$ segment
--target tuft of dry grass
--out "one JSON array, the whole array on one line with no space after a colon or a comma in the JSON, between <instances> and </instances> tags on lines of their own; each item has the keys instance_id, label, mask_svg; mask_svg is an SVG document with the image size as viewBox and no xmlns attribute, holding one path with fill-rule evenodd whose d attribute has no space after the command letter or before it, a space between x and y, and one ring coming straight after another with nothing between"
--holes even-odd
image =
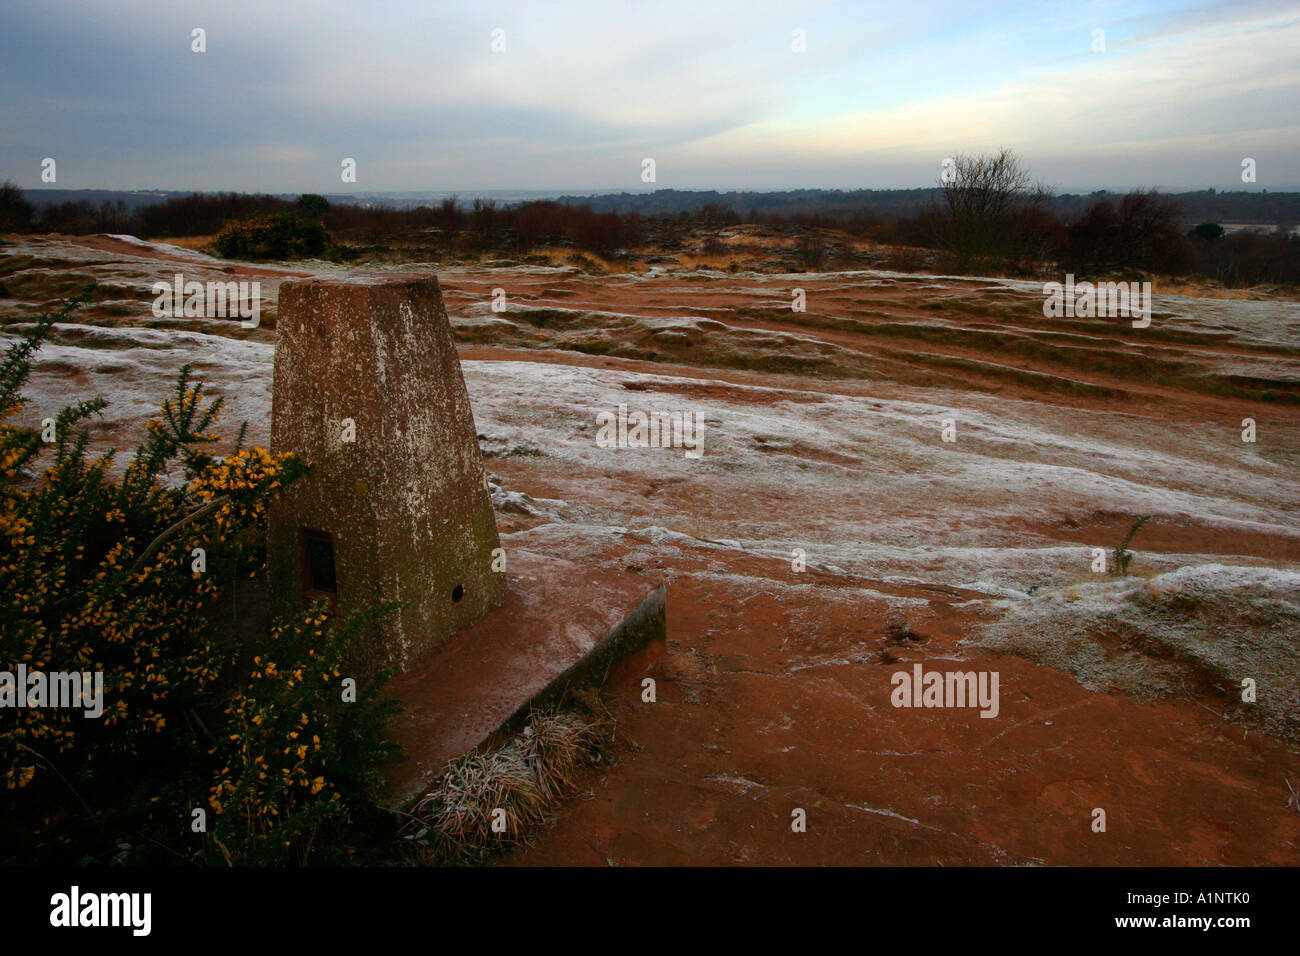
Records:
<instances>
[{"instance_id":1,"label":"tuft of dry grass","mask_svg":"<svg viewBox=\"0 0 1300 956\"><path fill-rule=\"evenodd\" d=\"M555 802L575 787L577 769L586 760L597 740L595 729L579 716L562 711L536 713L518 737L528 766L531 770L542 798L549 803Z\"/></svg>"},{"instance_id":2,"label":"tuft of dry grass","mask_svg":"<svg viewBox=\"0 0 1300 956\"><path fill-rule=\"evenodd\" d=\"M555 267L572 266L577 267L581 272L593 274L612 274L626 272L632 267L629 263L616 261L591 252L564 247L545 247L532 250L529 254L529 260L542 261ZM484 256L489 259L494 257Z\"/></svg>"},{"instance_id":3,"label":"tuft of dry grass","mask_svg":"<svg viewBox=\"0 0 1300 956\"><path fill-rule=\"evenodd\" d=\"M552 708L532 712L523 730L503 743L483 747L448 763L438 784L414 806L402 836L418 846L420 861L428 864L451 863L471 864L485 861L492 852L521 843L530 830L546 822L555 806L575 787L580 767L599 758L599 748L609 737L610 725L598 711L599 704L587 701L582 712Z\"/></svg>"},{"instance_id":4,"label":"tuft of dry grass","mask_svg":"<svg viewBox=\"0 0 1300 956\"><path fill-rule=\"evenodd\" d=\"M689 270L703 268L726 272L733 265L741 261L741 257L725 252L718 253L687 253L678 256L680 268Z\"/></svg>"}]
</instances>

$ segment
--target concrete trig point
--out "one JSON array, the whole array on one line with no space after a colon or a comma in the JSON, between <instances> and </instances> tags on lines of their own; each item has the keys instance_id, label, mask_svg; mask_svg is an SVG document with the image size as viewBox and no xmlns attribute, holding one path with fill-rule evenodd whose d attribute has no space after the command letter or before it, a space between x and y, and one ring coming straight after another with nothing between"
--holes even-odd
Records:
<instances>
[{"instance_id":1,"label":"concrete trig point","mask_svg":"<svg viewBox=\"0 0 1300 956\"><path fill-rule=\"evenodd\" d=\"M323 596L337 606L336 618L393 599L404 607L382 620L382 645L354 647L354 665L367 672L390 663L402 669L504 601L507 581L470 404L436 278L368 282L317 279L284 283L280 288L274 371L271 450L297 452L314 465L309 475L290 486L271 508L267 571L274 613L285 614Z\"/></svg>"}]
</instances>

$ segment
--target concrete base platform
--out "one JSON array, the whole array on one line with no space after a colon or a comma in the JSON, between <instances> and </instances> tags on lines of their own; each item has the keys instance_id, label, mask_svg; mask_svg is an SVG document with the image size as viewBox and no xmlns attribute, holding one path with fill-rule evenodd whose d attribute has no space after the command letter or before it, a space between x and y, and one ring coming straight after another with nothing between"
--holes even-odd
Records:
<instances>
[{"instance_id":1,"label":"concrete base platform","mask_svg":"<svg viewBox=\"0 0 1300 956\"><path fill-rule=\"evenodd\" d=\"M570 680L584 679L592 667L602 668L622 655L618 640L625 630L664 615L665 591L662 585L647 592L646 579L628 574L600 576L564 559L513 549L508 552L509 592L503 605L438 648L388 684L384 696L402 700L405 710L391 725L391 736L406 748L407 758L386 772L391 798L396 806L405 806L425 792L448 761L477 747L541 697L548 698Z\"/></svg>"}]
</instances>

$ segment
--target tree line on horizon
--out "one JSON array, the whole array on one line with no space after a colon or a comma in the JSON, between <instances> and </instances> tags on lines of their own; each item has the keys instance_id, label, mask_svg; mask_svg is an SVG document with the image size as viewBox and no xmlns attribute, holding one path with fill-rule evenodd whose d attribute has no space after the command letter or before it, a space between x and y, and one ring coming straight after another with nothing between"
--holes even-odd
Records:
<instances>
[{"instance_id":1,"label":"tree line on horizon","mask_svg":"<svg viewBox=\"0 0 1300 956\"><path fill-rule=\"evenodd\" d=\"M509 205L478 199L466 206L454 198L412 208L331 203L322 196L304 193L296 202L276 196L228 192L174 197L132 210L123 202L66 201L36 209L11 182L0 185L0 232L71 233L125 233L153 239L250 233L250 225L325 229L331 248L345 257L348 247L404 243L435 247L459 254L518 254L557 244L611 258L643 244L677 246L688 231L748 224L797 230L810 248L804 265L815 267L828 230L885 244L934 251L933 263L942 271L1034 276L1066 270L1092 275L1133 273L1206 277L1230 286L1300 283L1300 242L1283 223L1272 234L1249 230L1228 234L1211 218L1189 229L1186 194L1177 197L1154 190L1135 190L1124 195L1057 196L1033 180L1014 152L1004 150L995 155L956 156L950 177L935 190L904 190L890 205L854 205L852 192L801 190L778 194L788 201L774 212L754 207L742 215L731 202L716 200L677 212L649 215L617 209L619 197L588 197L589 204L566 199L533 201ZM1260 193L1191 193L1193 210L1203 213L1216 195L1231 208L1243 195L1258 203ZM1287 215L1292 201L1300 214L1300 194L1268 194L1277 215ZM241 256L241 249L216 244L223 255ZM826 201L808 207L797 204L813 195ZM600 209L598 203L613 200L615 208ZM704 193L700 197L753 195ZM275 250L258 258L281 258Z\"/></svg>"}]
</instances>

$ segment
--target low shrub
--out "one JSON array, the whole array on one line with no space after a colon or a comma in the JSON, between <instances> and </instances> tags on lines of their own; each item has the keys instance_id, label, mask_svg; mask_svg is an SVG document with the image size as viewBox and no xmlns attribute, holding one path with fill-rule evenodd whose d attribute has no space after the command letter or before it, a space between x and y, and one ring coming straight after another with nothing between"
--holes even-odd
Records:
<instances>
[{"instance_id":1,"label":"low shrub","mask_svg":"<svg viewBox=\"0 0 1300 956\"><path fill-rule=\"evenodd\" d=\"M319 221L307 220L291 213L274 213L228 222L214 238L213 244L220 257L253 260L274 260L295 259L322 255L329 247L330 239L324 227Z\"/></svg>"},{"instance_id":2,"label":"low shrub","mask_svg":"<svg viewBox=\"0 0 1300 956\"><path fill-rule=\"evenodd\" d=\"M106 406L98 397L63 409L36 430L12 425L32 358L54 323L69 320L77 299L41 318L8 349L0 366L0 672L0 861L26 863L161 863L272 864L347 861L361 838L354 824L369 813L380 762L395 753L382 731L395 706L375 698L384 677L356 689L356 703L343 701L340 665L347 642L384 607L338 625L321 605L276 624L255 648L214 637L205 615L220 591L263 567L267 503L309 468L299 457L243 447L243 430L231 455L209 453L222 401L206 398L187 365L119 480L111 476L112 452L92 456L86 422ZM102 691L82 699L103 706L96 717L81 703L56 708L16 682L20 664L30 673L102 675Z\"/></svg>"}]
</instances>

